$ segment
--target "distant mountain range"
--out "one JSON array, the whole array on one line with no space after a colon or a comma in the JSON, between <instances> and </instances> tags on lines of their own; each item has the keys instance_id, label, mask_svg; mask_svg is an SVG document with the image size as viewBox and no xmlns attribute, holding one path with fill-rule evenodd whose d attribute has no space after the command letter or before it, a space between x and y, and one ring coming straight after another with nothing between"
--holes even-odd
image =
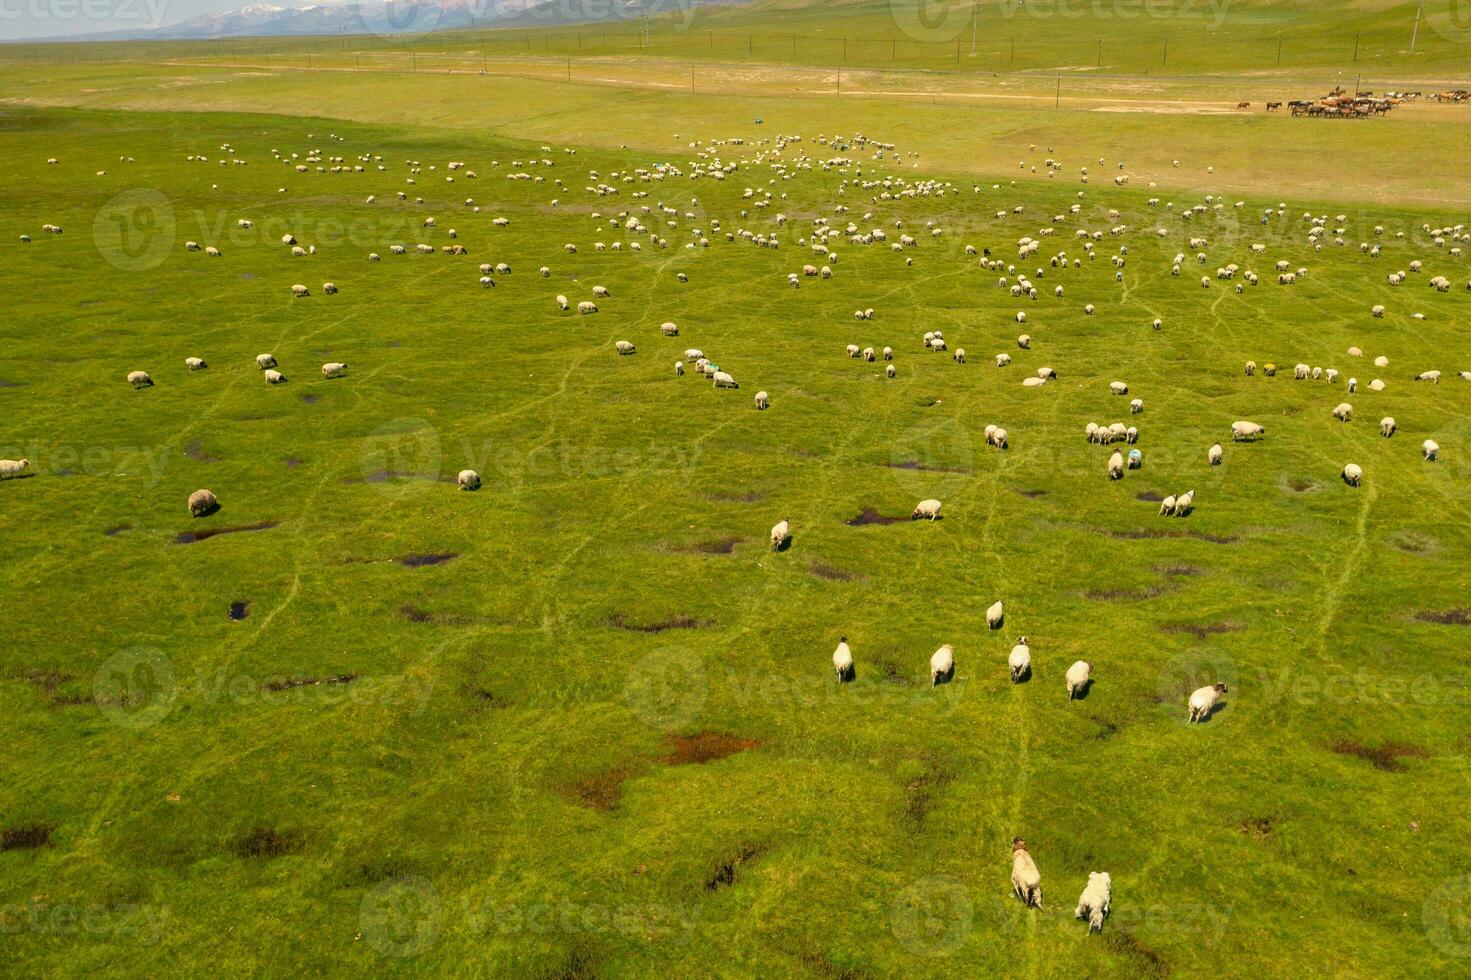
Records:
<instances>
[{"instance_id":1,"label":"distant mountain range","mask_svg":"<svg viewBox=\"0 0 1471 980\"><path fill-rule=\"evenodd\" d=\"M585 21L632 23L645 14L653 15L694 6L689 0L591 0L585 3L570 3L565 0L372 0L368 2L321 3L283 6L267 3L255 4L222 13L202 15L164 27L122 30L49 39L59 41L166 40L367 34L398 35L488 27L552 26Z\"/></svg>"}]
</instances>

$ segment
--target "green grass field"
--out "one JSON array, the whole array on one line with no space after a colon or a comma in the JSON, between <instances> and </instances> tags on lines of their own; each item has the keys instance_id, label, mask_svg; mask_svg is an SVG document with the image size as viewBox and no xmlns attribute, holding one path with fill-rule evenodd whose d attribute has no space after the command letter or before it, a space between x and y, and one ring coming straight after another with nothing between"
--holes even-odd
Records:
<instances>
[{"instance_id":1,"label":"green grass field","mask_svg":"<svg viewBox=\"0 0 1471 980\"><path fill-rule=\"evenodd\" d=\"M938 105L598 87L522 79L153 65L123 61L0 69L0 260L9 308L0 326L0 458L29 458L33 476L0 482L5 624L0 696L10 747L0 770L0 968L6 975L305 974L508 976L1461 976L1471 959L1467 773L1471 413L1468 260L1427 233L1465 221L1464 107L1415 107L1366 123ZM889 231L888 244L832 240L834 278L800 278L816 218ZM1144 466L1111 483L1087 421L1137 425ZM1032 911L1010 896L1010 839L1020 835L1040 864L1046 901ZM1113 875L1113 914L1094 937L1070 914L1091 870ZM1231 690L1206 725L1186 724L1188 691L1221 679ZM741 383L727 392L672 364L699 347ZM1014 298L967 244L1025 272L1041 297ZM903 519L925 497L944 500L943 521L854 524L865 510ZM1013 686L1005 658L1017 636L1030 637L1034 676ZM1069 703L1062 672L1080 658L1095 664L1088 697ZM893 346L896 377L844 353L846 344ZM956 646L955 679L932 688L928 658L941 642ZM840 687L829 659L840 635L853 645L857 677ZM1194 488L1194 514L1160 518L1157 498ZM201 486L219 495L219 512L191 519L184 501ZM807 31L808 11L763 13L775 31ZM1230 262L1261 277L1239 293L1213 273ZM921 334L938 329L968 363L922 349ZM1339 370L1338 382L1292 380L1297 362ZM266 386L253 359L272 352L288 383ZM899 152L819 143L859 131ZM1236 418L1267 426L1257 443L1230 442ZM792 546L773 553L767 530L786 516ZM596 315L559 311L601 285ZM1309 244L1306 213L1327 218L1321 251ZM1006 452L985 445L990 423L1009 429ZM983 611L999 597L1007 622L990 632ZM891 196L933 178L945 195ZM725 234L778 234L776 251ZM484 479L478 493L455 488L466 467ZM1349 461L1366 472L1357 489L1338 479ZM511 265L482 288L480 263ZM1278 286L1277 261L1307 274ZM1077 230L1102 233L1089 260ZM1247 359L1283 369L1246 378ZM1023 388L1041 365L1058 380ZM317 253L291 257L283 233Z\"/></svg>"}]
</instances>

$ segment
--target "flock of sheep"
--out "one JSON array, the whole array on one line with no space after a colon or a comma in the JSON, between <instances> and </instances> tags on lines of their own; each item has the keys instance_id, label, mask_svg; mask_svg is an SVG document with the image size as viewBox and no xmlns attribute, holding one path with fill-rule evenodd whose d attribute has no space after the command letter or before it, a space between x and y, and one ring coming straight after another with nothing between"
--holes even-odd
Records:
<instances>
[{"instance_id":1,"label":"flock of sheep","mask_svg":"<svg viewBox=\"0 0 1471 980\"><path fill-rule=\"evenodd\" d=\"M746 188L740 199L739 222L757 227L728 230L720 220L664 204L639 203L607 215L592 210L593 229L630 237L626 252L623 241L591 243L595 252L635 253L645 245L666 250L681 221L690 222L685 250L707 249L722 238L728 245L780 251L795 246L813 258L785 276L785 288L801 288L805 279L820 288L840 274L840 247L866 249L886 245L910 267L925 238L944 248L945 228L930 221L923 236L907 233L901 219L884 228L876 213L887 204L959 197L965 191L949 182L892 176L871 164L898 155L892 145L862 137L816 137L815 144L827 150L808 154L803 137L781 136L748 150L742 140L691 141L689 162L601 173L590 169L584 191L591 200L619 198L627 188L640 203L652 187L686 178L722 182L742 172L765 169L773 186L803 171L819 170L841 176L837 191L842 201L867 199L860 218L844 202L809 217L805 232L792 229L793 218L782 212L763 220L762 213L788 198L769 189ZM1121 242L1109 260L1120 283L1129 260L1128 231L1117 210L1108 209L1107 222L1090 229L1081 217L1082 205L1075 202L1014 242L1015 259L1008 261L993 255L993 247L964 246L960 267L988 275L1009 298L1036 302L1044 295L1037 282L1098 260L1107 237ZM1123 443L1106 460L1106 477L1118 481L1144 464L1140 429L1125 423L1087 421L1084 430L1088 443L1101 446ZM1199 266L1207 263L1208 238L1196 230L1209 214L1226 209L1226 201L1207 195L1204 202L1179 211L1153 197L1147 206L1173 216L1174 229L1162 217L1150 233L1160 239L1184 231ZM272 151L274 159L299 174L386 171L382 155L363 154L354 162L313 148L304 157ZM553 175L552 148L542 146L542 158L490 165L511 180L550 184L553 208L575 190ZM714 389L739 389L733 370L716 362L702 348L690 346L672 359L676 378L691 372L710 381ZM1040 872L1024 840L1013 840L1013 890L1027 905L1041 908ZM1100 930L1111 905L1111 880L1107 873L1091 873L1075 914L1088 922L1088 932ZM1303 243L1316 251L1346 245L1346 216L1303 215ZM1206 722L1215 711L1227 685L1218 682L1192 691L1186 700L1189 723ZM894 347L848 343L844 354L866 364L883 362L886 380L898 376ZM1031 679L1034 668L1028 637L1020 636L1007 655L1010 681L1021 685ZM1069 701L1086 696L1093 682L1094 663L1078 659L1062 673ZM1232 281L1236 293L1259 286L1260 276L1231 262L1200 281L1209 290L1214 281ZM956 668L955 647L947 642L934 651L928 663L931 686L949 682ZM1015 338L1016 351L998 351L990 358L998 371L1013 371L1013 359L1037 356L1038 341L1024 332ZM1431 229L1422 229L1454 260L1471 236L1463 225ZM956 365L967 365L966 348L951 349L942 330L924 330L919 348L927 354L947 354ZM1197 505L1194 488L1161 500L1158 515L1187 518ZM831 657L840 685L854 678L855 656L844 636ZM1266 427L1256 422L1240 419L1229 424L1231 444L1250 444L1265 437ZM1019 385L1034 391L1058 380L1058 370L1044 363L1026 368ZM219 510L220 502L212 491L200 488L187 498L189 514L203 518ZM1336 386L1340 371L1297 364L1293 380ZM993 423L985 427L986 444L1004 452L1025 435ZM1042 257L1043 243L1064 225L1073 224L1079 255L1058 247ZM461 256L469 253L452 227L446 245L415 244L415 253ZM600 313L598 301L611 301L613 292L600 284L574 306L580 316ZM509 263L479 264L479 286L489 289L512 272ZM784 517L770 529L770 545L777 552L790 548L793 538L792 521ZM260 354L255 365L268 385L286 383L273 354ZM941 521L942 501L927 497L913 508L911 520ZM1287 288L1311 273L1282 260L1276 266L1278 284ZM645 342L654 347L684 333L676 323L664 320ZM31 460L0 460L0 479L30 475ZM287 233L280 241L294 259L314 256L318 250ZM1351 461L1342 463L1342 481L1356 488L1367 478L1363 466ZM457 474L456 485L467 492L481 489L481 475L467 468ZM1360 242L1360 251L1377 258L1383 251L1384 228L1376 227L1371 241ZM449 162L443 175L448 182L478 177L461 162ZM1423 268L1419 259L1387 277L1391 286L1399 286ZM1023 205L995 211L998 223L1028 221ZM132 370L125 379L136 390L155 385L148 370ZM409 185L439 168L407 160ZM1223 466L1226 451L1218 441L1207 448L1205 466ZM1006 617L1000 600L986 611L988 628L1000 629ZM635 340L618 339L612 347L616 357L633 357L639 349ZM1441 446L1427 438L1420 447L1423 461L1438 461ZM1331 410L1332 417L1350 424L1354 406L1343 401ZM324 379L343 377L348 369L343 362L322 365ZM1107 393L1121 399L1131 394L1129 381L1113 380ZM1260 222L1288 220L1284 204L1264 211ZM184 249L220 259L220 249L189 241ZM1399 427L1392 416L1380 419L1380 436L1390 440ZM1438 384L1442 372L1431 368L1414 375L1416 381ZM858 324L874 322L876 311L868 306L853 313ZM1129 417L1144 414L1144 398L1134 397L1127 402ZM753 396L757 411L770 408L771 395L763 389ZM193 355L184 361L188 371L208 370L205 359ZM554 305L559 314L575 308L566 295L557 294ZM1169 266L1174 277L1190 260L1182 250ZM1449 278L1435 275L1428 283L1441 293L1449 289ZM1063 173L1062 163L1048 158L1045 167L1048 178ZM469 223L481 210L472 197L464 199ZM289 286L293 297L309 298L311 291L300 283ZM1095 315L1096 306L1089 302L1073 307L1084 317ZM1385 390L1387 383L1376 377L1366 387L1371 394ZM422 223L426 238L438 229L434 216ZM388 255L408 255L407 244L391 244ZM1343 385L1348 393L1357 392L1358 380L1350 376ZM222 148L234 163L244 163L228 143ZM560 250L576 256L579 244L569 241ZM873 154L868 161L849 155L856 148ZM1261 257L1267 246L1253 243L1247 251ZM1161 317L1148 320L1150 330L1164 330ZM1016 310L1015 323L1027 324L1027 310ZM1260 373L1275 377L1277 366L1267 362ZM1067 293L1060 283L1050 293L1060 301ZM339 287L326 281L321 292L335 295ZM1386 309L1375 304L1369 315L1382 319ZM1258 365L1248 361L1244 373L1255 378ZM491 227L506 227L510 219L496 216ZM60 227L47 224L42 231L60 235ZM542 265L540 278L551 278L550 265ZM1088 184L1088 167L1082 167L1079 182ZM1388 366L1382 355L1373 362L1378 369ZM381 253L371 252L367 260L381 263ZM1353 346L1347 356L1362 357L1362 350ZM252 227L251 219L239 218L240 228ZM208 162L203 156L191 154L190 162ZM1113 182L1122 185L1128 176L1120 173ZM688 274L677 272L677 281L688 282ZM941 260L956 258L948 249Z\"/></svg>"}]
</instances>

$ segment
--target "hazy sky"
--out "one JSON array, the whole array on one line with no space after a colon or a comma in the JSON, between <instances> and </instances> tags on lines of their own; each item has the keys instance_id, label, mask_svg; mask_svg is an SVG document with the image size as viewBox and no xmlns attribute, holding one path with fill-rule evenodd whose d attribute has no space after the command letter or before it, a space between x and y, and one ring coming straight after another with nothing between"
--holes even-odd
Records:
<instances>
[{"instance_id":1,"label":"hazy sky","mask_svg":"<svg viewBox=\"0 0 1471 980\"><path fill-rule=\"evenodd\" d=\"M205 13L217 13L261 2L282 6L305 6L308 0L0 0L0 40L72 36L118 30L137 30L177 23Z\"/></svg>"}]
</instances>

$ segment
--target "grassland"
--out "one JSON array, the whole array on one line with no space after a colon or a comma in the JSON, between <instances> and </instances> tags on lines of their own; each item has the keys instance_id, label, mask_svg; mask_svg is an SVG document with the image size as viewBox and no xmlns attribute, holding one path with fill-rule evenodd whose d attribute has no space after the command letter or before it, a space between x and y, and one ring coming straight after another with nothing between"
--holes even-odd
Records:
<instances>
[{"instance_id":1,"label":"grassland","mask_svg":"<svg viewBox=\"0 0 1471 980\"><path fill-rule=\"evenodd\" d=\"M1467 617L1471 395L1465 266L1421 230L1462 221L1471 190L1443 136L1465 131L1455 109L1349 125L1294 121L679 94L514 79L99 64L0 73L0 264L10 304L0 330L0 457L30 457L37 475L0 484L5 626L0 695L10 747L0 768L0 969L13 976L148 973L590 976L1317 975L1456 975L1466 964ZM858 130L921 156L857 154L865 178L953 179L946 196L873 201L833 168L774 170L752 159L776 133L803 133L779 158L837 156L814 137ZM945 228L907 253L843 244L832 281L784 282L811 254L796 243L841 202L865 225ZM1127 418L1114 378L1141 398L1143 469L1111 484L1083 423ZM1082 205L1026 264L1043 297L1016 301L962 252L968 242L1003 257L1074 203ZM607 218L660 203L677 209L667 248L594 252L593 241L634 240ZM1241 374L1243 361L1315 364L1389 382L1383 393ZM1009 840L1027 837L1043 871L1046 911L1027 912L1008 895ZM1092 870L1113 873L1115 912L1101 937L1085 938L1071 903ZM685 346L703 347L743 384L725 393L670 368ZM728 180L690 180L694 140L739 138ZM1264 422L1268 435L1208 469L1204 451L1239 417ZM1185 725L1184 691L1220 678L1233 690L1208 725ZM945 521L853 526L863 510L901 516L928 495L945 500ZM366 171L301 173L272 159L316 147ZM1120 225L1078 269L1053 269L1043 256L1084 254L1072 231ZM1307 245L1305 213L1345 216L1345 247ZM1031 637L1036 678L1011 686L1004 659L1016 635ZM896 379L842 354L847 342L895 347ZM1076 658L1096 664L1094 690L1069 705L1060 674ZM957 645L957 678L931 689L926 660L940 642ZM587 298L594 283L612 291L594 317L559 313L552 297ZM1197 513L1165 521L1151 498L1194 487ZM776 252L711 230L777 232L776 210L792 219ZM1230 261L1263 274L1257 288L1197 280ZM845 633L859 675L839 689L827 657ZM1209 264L1168 272L1190 235L1208 237ZM193 521L183 500L201 485L220 495L219 513ZM939 327L968 364L920 351L920 334ZM684 175L624 184L612 175L664 162ZM772 554L765 532L782 515L795 525L792 548ZM270 350L290 382L266 387L252 360ZM452 226L468 256L412 254L415 241L445 245ZM1004 631L987 632L982 610L998 597L1009 605ZM1277 259L1310 271L1291 288L1271 281ZM1019 378L1045 363L1060 379L1033 392ZM479 262L510 263L491 290L477 284ZM1008 426L1009 452L983 445L988 421ZM293 259L278 240L287 231L319 251ZM1384 280L1415 258L1426 265L1405 287ZM1349 460L1368 474L1357 491L1336 480ZM452 485L466 466L486 479L478 494ZM1056 179L1031 173L1048 155L1068 164ZM1359 418L1343 426L1328 411L1347 397ZM1209 193L1228 207L1181 221ZM326 360L348 361L348 378L321 380ZM135 392L122 379L138 368L158 384ZM1438 387L1408 381L1431 366L1446 373ZM1426 437L1444 447L1437 465L1418 458ZM745 187L786 197L752 209ZM1035 349L1015 349L1019 308ZM1106 258L1128 245L1121 281Z\"/></svg>"}]
</instances>

